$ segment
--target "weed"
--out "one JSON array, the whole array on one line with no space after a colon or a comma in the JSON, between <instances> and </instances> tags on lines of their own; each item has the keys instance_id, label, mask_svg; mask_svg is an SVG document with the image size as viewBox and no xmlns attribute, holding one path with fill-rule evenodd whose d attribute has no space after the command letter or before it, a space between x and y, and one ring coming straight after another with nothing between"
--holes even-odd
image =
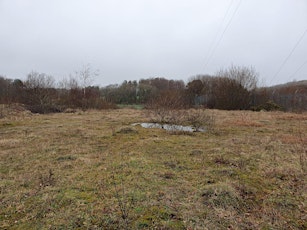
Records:
<instances>
[{"instance_id":1,"label":"weed","mask_svg":"<svg viewBox=\"0 0 307 230\"><path fill-rule=\"evenodd\" d=\"M201 129L205 129L208 131L213 131L214 125L214 116L213 114L209 115L206 110L200 109L192 109L194 110L190 110L186 117L183 119L190 125L195 128L196 131L200 131Z\"/></svg>"},{"instance_id":2,"label":"weed","mask_svg":"<svg viewBox=\"0 0 307 230\"><path fill-rule=\"evenodd\" d=\"M224 157L225 156L219 155L221 156L216 156L214 159L214 163L215 163L219 165L229 165L231 164L229 160Z\"/></svg>"},{"instance_id":3,"label":"weed","mask_svg":"<svg viewBox=\"0 0 307 230\"><path fill-rule=\"evenodd\" d=\"M125 183L125 170L129 171L127 162L125 161L128 160L124 158L124 154L120 154L121 163L118 167L114 168L113 168L111 176L111 183L113 186L113 190L114 194L113 195L116 201L120 214L120 220L122 221L118 222L123 226L119 226L121 229L122 227L125 229L130 229L131 218L131 214L135 204L134 192L132 193L128 193L127 190L127 186ZM116 178L115 174L116 172L117 176Z\"/></svg>"},{"instance_id":4,"label":"weed","mask_svg":"<svg viewBox=\"0 0 307 230\"><path fill-rule=\"evenodd\" d=\"M49 186L51 186L55 185L55 179L54 174L52 170L53 169L49 169L48 173L44 175L42 174L39 175L39 187L42 188Z\"/></svg>"},{"instance_id":5,"label":"weed","mask_svg":"<svg viewBox=\"0 0 307 230\"><path fill-rule=\"evenodd\" d=\"M133 196L129 196L126 192L125 185L124 186L122 179L120 182L120 187L116 182L116 180L114 175L112 175L113 184L114 188L114 197L116 198L117 204L121 214L120 216L123 222L125 229L129 229L130 219L130 215L135 201Z\"/></svg>"}]
</instances>

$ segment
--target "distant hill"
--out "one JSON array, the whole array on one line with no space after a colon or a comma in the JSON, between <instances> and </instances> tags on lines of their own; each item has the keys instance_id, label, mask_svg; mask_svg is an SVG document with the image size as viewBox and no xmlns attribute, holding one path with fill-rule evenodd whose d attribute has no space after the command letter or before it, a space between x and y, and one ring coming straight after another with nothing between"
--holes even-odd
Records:
<instances>
[{"instance_id":1,"label":"distant hill","mask_svg":"<svg viewBox=\"0 0 307 230\"><path fill-rule=\"evenodd\" d=\"M295 87L307 87L307 80L302 80L300 81L294 81L283 84L280 84L269 87L267 88L276 89L280 88Z\"/></svg>"},{"instance_id":2,"label":"distant hill","mask_svg":"<svg viewBox=\"0 0 307 230\"><path fill-rule=\"evenodd\" d=\"M257 93L257 97L258 103L256 104L262 104L266 101L272 101L277 104L281 106L284 110L291 111L307 111L307 80L303 80L301 81L295 81L268 87L263 87L258 89L256 95Z\"/></svg>"}]
</instances>

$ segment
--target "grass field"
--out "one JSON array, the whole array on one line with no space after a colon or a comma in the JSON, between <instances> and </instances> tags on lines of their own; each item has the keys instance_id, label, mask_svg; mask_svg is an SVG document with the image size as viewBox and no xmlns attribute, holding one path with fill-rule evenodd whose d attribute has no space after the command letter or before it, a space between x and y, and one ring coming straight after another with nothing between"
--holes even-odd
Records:
<instances>
[{"instance_id":1,"label":"grass field","mask_svg":"<svg viewBox=\"0 0 307 230\"><path fill-rule=\"evenodd\" d=\"M307 114L296 114L277 112L221 111L206 111L215 117L214 130L209 133L173 133L158 129L145 129L138 126L133 127L129 124L149 121L143 110L125 109L37 115L22 111L2 113L0 124L0 229L307 229Z\"/></svg>"}]
</instances>

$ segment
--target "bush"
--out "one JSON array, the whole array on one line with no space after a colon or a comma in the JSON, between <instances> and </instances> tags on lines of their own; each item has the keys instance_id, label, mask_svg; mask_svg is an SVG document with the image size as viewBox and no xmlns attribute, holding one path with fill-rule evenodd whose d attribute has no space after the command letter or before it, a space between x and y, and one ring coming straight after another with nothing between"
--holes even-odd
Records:
<instances>
[{"instance_id":1,"label":"bush","mask_svg":"<svg viewBox=\"0 0 307 230\"><path fill-rule=\"evenodd\" d=\"M282 109L283 108L274 102L272 101L267 101L266 103L253 107L252 108L253 111L259 111L263 110L268 111L281 111Z\"/></svg>"},{"instance_id":2,"label":"bush","mask_svg":"<svg viewBox=\"0 0 307 230\"><path fill-rule=\"evenodd\" d=\"M25 105L25 108L33 113L45 114L50 113L56 113L64 111L60 107L55 105L51 105L47 104L48 105L41 104L37 104L31 105L33 104L29 104Z\"/></svg>"},{"instance_id":3,"label":"bush","mask_svg":"<svg viewBox=\"0 0 307 230\"><path fill-rule=\"evenodd\" d=\"M194 110L190 110L185 119L189 125L190 125L195 128L196 131L199 131L203 128L209 131L213 129L214 123L214 117L213 115L209 115L204 109L192 109Z\"/></svg>"},{"instance_id":4,"label":"bush","mask_svg":"<svg viewBox=\"0 0 307 230\"><path fill-rule=\"evenodd\" d=\"M151 100L146 106L147 109L150 109L150 113L148 114L153 122L157 122L163 124L178 124L181 122L183 115L184 117L184 112L182 109L186 108L185 107L184 99L180 91L174 90L168 90L170 91L165 91L162 93L157 97Z\"/></svg>"}]
</instances>

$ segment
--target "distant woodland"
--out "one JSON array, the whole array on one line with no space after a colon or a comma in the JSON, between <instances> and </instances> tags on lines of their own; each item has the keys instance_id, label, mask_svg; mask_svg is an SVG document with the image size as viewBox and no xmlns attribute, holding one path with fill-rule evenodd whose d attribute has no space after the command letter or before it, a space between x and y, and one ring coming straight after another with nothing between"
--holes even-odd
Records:
<instances>
[{"instance_id":1,"label":"distant woodland","mask_svg":"<svg viewBox=\"0 0 307 230\"><path fill-rule=\"evenodd\" d=\"M28 74L26 80L12 79L6 77L0 76L0 104L13 104L18 103L22 104L29 110L34 113L41 113L62 112L68 109L106 109L115 108L121 104L127 105L136 104L140 104L145 106L145 108L153 108L162 107L168 109L182 109L194 107L227 110L253 110L257 111L264 110L268 111L273 110L280 110L298 112L307 111L307 80L288 83L271 87L258 87L258 76L253 68L241 67L233 66L227 69L219 71L216 75L200 75L190 78L187 83L181 80L170 80L160 77L136 80L134 81L125 81L121 84L111 85L104 87L90 85L95 77L95 73L88 67L60 82L56 82L54 77L43 73L33 72Z\"/></svg>"}]
</instances>

